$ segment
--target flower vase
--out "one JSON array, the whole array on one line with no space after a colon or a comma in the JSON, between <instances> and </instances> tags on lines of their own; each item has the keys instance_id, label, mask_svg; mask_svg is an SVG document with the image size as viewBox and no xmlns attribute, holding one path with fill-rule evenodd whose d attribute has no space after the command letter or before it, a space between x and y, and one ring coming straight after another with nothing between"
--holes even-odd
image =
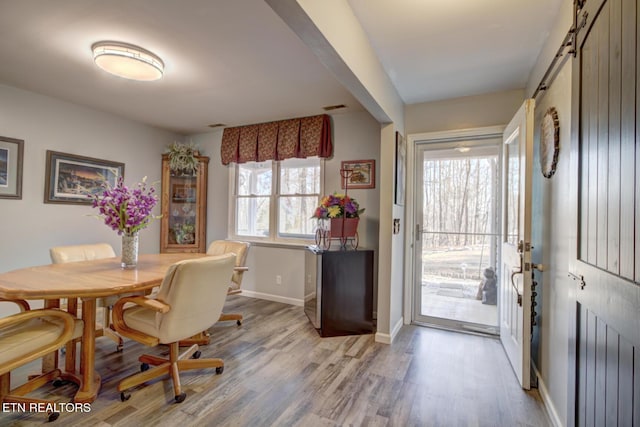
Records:
<instances>
[{"instance_id":1,"label":"flower vase","mask_svg":"<svg viewBox=\"0 0 640 427\"><path fill-rule=\"evenodd\" d=\"M134 268L137 266L138 258L138 253L139 237L137 232L130 234L122 234L122 243L121 266L124 269Z\"/></svg>"}]
</instances>

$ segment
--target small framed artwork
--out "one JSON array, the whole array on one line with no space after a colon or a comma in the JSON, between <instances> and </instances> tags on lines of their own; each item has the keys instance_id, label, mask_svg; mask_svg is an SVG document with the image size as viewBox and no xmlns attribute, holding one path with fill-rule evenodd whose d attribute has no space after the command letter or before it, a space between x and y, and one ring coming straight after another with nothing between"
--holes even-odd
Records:
<instances>
[{"instance_id":1,"label":"small framed artwork","mask_svg":"<svg viewBox=\"0 0 640 427\"><path fill-rule=\"evenodd\" d=\"M341 161L341 188L356 189L366 189L375 188L375 162L374 158L369 160Z\"/></svg>"},{"instance_id":2,"label":"small framed artwork","mask_svg":"<svg viewBox=\"0 0 640 427\"><path fill-rule=\"evenodd\" d=\"M0 198L11 199L22 199L22 175L24 146L24 141L22 140L0 136Z\"/></svg>"},{"instance_id":3,"label":"small framed artwork","mask_svg":"<svg viewBox=\"0 0 640 427\"><path fill-rule=\"evenodd\" d=\"M398 132L396 132L396 142L395 175L395 195L394 204L402 206L405 202L405 194L406 172L406 143L403 136Z\"/></svg>"},{"instance_id":4,"label":"small framed artwork","mask_svg":"<svg viewBox=\"0 0 640 427\"><path fill-rule=\"evenodd\" d=\"M114 187L119 177L124 176L124 163L105 160L47 150L46 157L45 196L44 203L83 204L91 204L92 200L88 196L103 191L105 184Z\"/></svg>"},{"instance_id":5,"label":"small framed artwork","mask_svg":"<svg viewBox=\"0 0 640 427\"><path fill-rule=\"evenodd\" d=\"M175 203L195 203L196 199L196 187L192 185L184 184L173 184L172 189L172 201Z\"/></svg>"}]
</instances>

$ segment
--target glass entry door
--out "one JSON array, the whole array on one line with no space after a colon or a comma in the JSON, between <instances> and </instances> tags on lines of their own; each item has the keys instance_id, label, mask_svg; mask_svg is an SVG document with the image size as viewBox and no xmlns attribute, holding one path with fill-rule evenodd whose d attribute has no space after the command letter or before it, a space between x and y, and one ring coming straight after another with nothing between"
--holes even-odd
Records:
<instances>
[{"instance_id":1,"label":"glass entry door","mask_svg":"<svg viewBox=\"0 0 640 427\"><path fill-rule=\"evenodd\" d=\"M500 163L500 138L487 140L436 144L417 144L416 149L416 216L418 232L416 242L416 276L414 282L414 321L454 329L469 330L493 334L498 334L498 288L497 271L500 247L499 229L500 207L499 199Z\"/></svg>"}]
</instances>

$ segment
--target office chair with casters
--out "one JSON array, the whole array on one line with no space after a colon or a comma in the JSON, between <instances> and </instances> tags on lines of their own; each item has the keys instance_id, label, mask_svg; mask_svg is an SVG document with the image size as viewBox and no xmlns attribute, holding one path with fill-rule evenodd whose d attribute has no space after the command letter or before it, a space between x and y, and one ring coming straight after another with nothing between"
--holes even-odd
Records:
<instances>
[{"instance_id":1,"label":"office chair with casters","mask_svg":"<svg viewBox=\"0 0 640 427\"><path fill-rule=\"evenodd\" d=\"M219 358L199 359L201 354L196 343L183 353L179 355L179 341L209 328L218 321L226 298L229 279L232 275L235 257L232 253L226 255L206 257L178 262L169 268L157 294L149 296L122 297L113 307L113 323L117 332L121 335L149 346L165 344L170 346L169 359L148 355L139 356L141 372L121 380L118 386L123 402L131 396L125 393L126 390L165 374L170 374L173 384L174 398L177 403L183 402L187 394L182 392L179 375L180 371L192 369L215 368L218 374L223 372L224 362Z\"/></svg>"},{"instance_id":2,"label":"office chair with casters","mask_svg":"<svg viewBox=\"0 0 640 427\"><path fill-rule=\"evenodd\" d=\"M48 400L28 397L26 395L61 375L61 371L57 368L32 378L24 384L11 390L10 379L11 371L32 361L56 351L73 338L82 334L82 321L63 311L56 309L26 310L0 319L0 401L4 403L25 404L28 409L33 404L50 404L55 403ZM48 421L53 421L59 417L59 412L50 411L46 413Z\"/></svg>"},{"instance_id":3,"label":"office chair with casters","mask_svg":"<svg viewBox=\"0 0 640 427\"><path fill-rule=\"evenodd\" d=\"M241 285L244 272L249 270L246 266L246 260L250 246L249 242L225 240L216 240L210 244L206 253L209 255L219 255L233 253L236 257L233 275L228 287L228 294L236 294L241 293ZM187 346L195 344L202 345L208 345L210 342L209 332L205 330L194 336L180 342L180 346ZM241 313L222 313L218 321L226 321L235 320L239 327L242 323L243 317Z\"/></svg>"},{"instance_id":4,"label":"office chair with casters","mask_svg":"<svg viewBox=\"0 0 640 427\"><path fill-rule=\"evenodd\" d=\"M116 255L111 245L104 243L99 243L95 244L91 244L60 246L50 248L50 257L53 264L83 261L115 257ZM96 337L106 336L117 344L116 351L121 352L123 349L123 339L115 331L111 329L111 306L122 296L108 296L110 297L98 298L95 305L103 308L102 326L96 330ZM78 303L77 299L69 299L67 311L75 314L78 308Z\"/></svg>"},{"instance_id":5,"label":"office chair with casters","mask_svg":"<svg viewBox=\"0 0 640 427\"><path fill-rule=\"evenodd\" d=\"M241 285L244 272L248 270L246 266L246 260L250 246L249 242L222 240L212 241L207 250L207 255L219 255L233 252L236 256L234 271L228 290L228 294L236 294L241 293ZM235 320L240 326L243 319L242 314L236 313L222 313L220 321Z\"/></svg>"}]
</instances>

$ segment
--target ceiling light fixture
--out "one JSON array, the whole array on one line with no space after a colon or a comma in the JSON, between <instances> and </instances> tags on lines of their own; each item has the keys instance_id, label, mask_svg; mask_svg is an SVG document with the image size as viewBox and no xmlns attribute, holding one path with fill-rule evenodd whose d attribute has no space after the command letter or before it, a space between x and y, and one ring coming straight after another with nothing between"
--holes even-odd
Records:
<instances>
[{"instance_id":1,"label":"ceiling light fixture","mask_svg":"<svg viewBox=\"0 0 640 427\"><path fill-rule=\"evenodd\" d=\"M106 71L117 76L133 80L144 81L152 81L160 79L163 75L164 65L163 61L156 55L151 52L137 46L121 42L105 41L101 41L92 45L93 57L97 66Z\"/></svg>"}]
</instances>

